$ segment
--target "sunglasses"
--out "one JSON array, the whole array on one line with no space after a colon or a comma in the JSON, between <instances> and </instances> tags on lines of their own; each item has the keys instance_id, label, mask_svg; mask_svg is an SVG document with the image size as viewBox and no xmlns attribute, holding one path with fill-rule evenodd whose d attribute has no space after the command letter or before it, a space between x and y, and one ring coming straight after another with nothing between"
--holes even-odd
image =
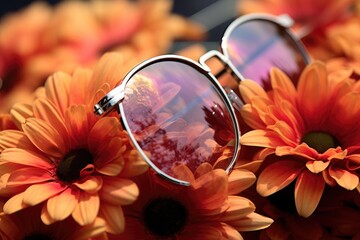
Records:
<instances>
[{"instance_id":1,"label":"sunglasses","mask_svg":"<svg viewBox=\"0 0 360 240\"><path fill-rule=\"evenodd\" d=\"M277 17L269 15L250 14L237 19L229 25L224 34L221 46L221 51L211 50L200 57L199 62L183 57L175 55L165 55L152 58L138 65L127 74L121 83L100 100L94 107L94 112L99 115L104 115L114 109L119 111L120 119L132 142L143 158L156 173L175 183L186 186L190 184L185 173L189 170L194 174L202 164L209 165L213 168L221 168L229 173L233 167L239 155L240 145L240 132L238 120L234 109L240 109L242 105L241 98L231 88L220 85L218 78L225 72L230 72L238 82L246 78L257 82L266 89L270 87L269 72L272 67L277 67L284 71L295 83L303 69L311 61L301 42L290 29L293 20L284 15ZM217 74L212 74L207 62L214 58L222 63L223 71Z\"/></svg>"}]
</instances>

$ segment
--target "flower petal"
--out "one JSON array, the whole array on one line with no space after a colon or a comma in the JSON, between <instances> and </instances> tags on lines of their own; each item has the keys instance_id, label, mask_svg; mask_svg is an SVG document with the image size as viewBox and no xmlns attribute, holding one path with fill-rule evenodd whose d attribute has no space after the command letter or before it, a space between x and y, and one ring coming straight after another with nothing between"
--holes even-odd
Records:
<instances>
[{"instance_id":1,"label":"flower petal","mask_svg":"<svg viewBox=\"0 0 360 240\"><path fill-rule=\"evenodd\" d=\"M14 120L14 122L18 128L18 129L22 129L22 125L25 121L28 118L33 116L32 106L30 104L26 104L18 103L14 105L10 111L11 114Z\"/></svg>"},{"instance_id":2,"label":"flower petal","mask_svg":"<svg viewBox=\"0 0 360 240\"><path fill-rule=\"evenodd\" d=\"M41 119L50 124L54 127L55 125L57 130L60 134L63 133L62 136L63 138L67 137L67 132L63 117L62 117L61 113L59 113L55 106L48 100L43 98L39 98L41 99L38 99L33 102L33 106L34 116L37 118Z\"/></svg>"},{"instance_id":3,"label":"flower petal","mask_svg":"<svg viewBox=\"0 0 360 240\"><path fill-rule=\"evenodd\" d=\"M27 149L33 151L35 151L36 148L28 138L24 132L15 130L5 130L0 132L0 149L1 151L7 148L14 148L14 147L23 149Z\"/></svg>"},{"instance_id":4,"label":"flower petal","mask_svg":"<svg viewBox=\"0 0 360 240\"><path fill-rule=\"evenodd\" d=\"M354 92L352 91L347 93L347 94L334 102L332 108L332 112L328 114L331 116L331 126L341 126L342 123L348 123L357 122L358 120L360 108L360 104L358 104L359 100L360 100L360 96L359 92Z\"/></svg>"},{"instance_id":5,"label":"flower petal","mask_svg":"<svg viewBox=\"0 0 360 240\"><path fill-rule=\"evenodd\" d=\"M121 139L117 137L114 138L109 141L108 146L108 147L104 149L101 153L98 153L98 155L97 159L95 163L96 164L97 172L109 176L115 176L119 175L125 165L124 154L126 147Z\"/></svg>"},{"instance_id":6,"label":"flower petal","mask_svg":"<svg viewBox=\"0 0 360 240\"><path fill-rule=\"evenodd\" d=\"M59 183L55 182L48 182L46 183L39 184L35 185L32 185L25 190L23 200L25 204L27 204L33 206L42 202L50 198L51 197L56 195L60 193L66 189L66 186L61 186Z\"/></svg>"},{"instance_id":7,"label":"flower petal","mask_svg":"<svg viewBox=\"0 0 360 240\"><path fill-rule=\"evenodd\" d=\"M255 183L256 179L256 178L255 174L248 170L244 169L235 169L229 174L228 181L228 195L237 194L241 192L249 187Z\"/></svg>"},{"instance_id":8,"label":"flower petal","mask_svg":"<svg viewBox=\"0 0 360 240\"><path fill-rule=\"evenodd\" d=\"M119 120L114 117L107 117L103 118L100 118L95 124L90 131L88 137L88 144L90 149L99 149L99 147L107 147L106 143L103 144L103 146L99 146L99 140L105 140L113 137L123 132L123 130L119 121Z\"/></svg>"},{"instance_id":9,"label":"flower petal","mask_svg":"<svg viewBox=\"0 0 360 240\"><path fill-rule=\"evenodd\" d=\"M124 177L134 177L146 172L149 168L149 166L136 150L130 150L132 151L127 151L124 157L126 159L124 168L123 169L119 176Z\"/></svg>"},{"instance_id":10,"label":"flower petal","mask_svg":"<svg viewBox=\"0 0 360 240\"><path fill-rule=\"evenodd\" d=\"M240 111L241 115L242 118L247 125L253 129L262 129L266 127L266 126L263 121L262 121L258 115L258 114L250 104L247 104L243 106Z\"/></svg>"},{"instance_id":11,"label":"flower petal","mask_svg":"<svg viewBox=\"0 0 360 240\"><path fill-rule=\"evenodd\" d=\"M139 194L139 189L136 184L132 181L127 179L115 178L107 178L106 181L103 186L100 193L101 199L110 203L114 205L127 205L132 203L138 198Z\"/></svg>"},{"instance_id":12,"label":"flower petal","mask_svg":"<svg viewBox=\"0 0 360 240\"><path fill-rule=\"evenodd\" d=\"M268 126L268 130L269 129L275 132L278 136L284 143L286 145L294 147L297 145L298 137L296 133L293 128L283 121L277 121L274 125Z\"/></svg>"},{"instance_id":13,"label":"flower petal","mask_svg":"<svg viewBox=\"0 0 360 240\"><path fill-rule=\"evenodd\" d=\"M60 158L67 153L67 149L62 135L57 130L47 123L41 119L29 118L23 125L23 130L35 146L42 151L47 154L54 157Z\"/></svg>"},{"instance_id":14,"label":"flower petal","mask_svg":"<svg viewBox=\"0 0 360 240\"><path fill-rule=\"evenodd\" d=\"M56 72L56 73L50 76L45 83L46 96L60 109L61 113L64 113L68 106L69 106L68 102L69 90L70 84L72 80L71 76L65 73L61 72Z\"/></svg>"},{"instance_id":15,"label":"flower petal","mask_svg":"<svg viewBox=\"0 0 360 240\"><path fill-rule=\"evenodd\" d=\"M295 203L297 211L299 215L305 217L309 217L315 210L320 200L324 190L325 186L325 182L321 174L315 174L311 172L304 170L299 176L296 182L295 189Z\"/></svg>"},{"instance_id":16,"label":"flower petal","mask_svg":"<svg viewBox=\"0 0 360 240\"><path fill-rule=\"evenodd\" d=\"M229 222L229 225L233 226L235 228L239 231L254 231L266 228L270 226L274 221L272 219L253 212L242 218L235 221L234 221Z\"/></svg>"},{"instance_id":17,"label":"flower petal","mask_svg":"<svg viewBox=\"0 0 360 240\"><path fill-rule=\"evenodd\" d=\"M103 185L103 181L101 177L99 176L90 176L85 178L81 181L75 182L74 185L86 192L91 194L95 193L99 191Z\"/></svg>"},{"instance_id":18,"label":"flower petal","mask_svg":"<svg viewBox=\"0 0 360 240\"><path fill-rule=\"evenodd\" d=\"M298 98L300 109L302 116L306 116L306 120L310 123L315 124L313 123L320 124L321 117L326 116L325 111L328 111L328 107L326 105L328 97L328 86L327 71L325 65L318 61L316 61L311 64L307 66L301 75L299 81L297 89L298 89ZM321 86L321 88L318 87Z\"/></svg>"},{"instance_id":19,"label":"flower petal","mask_svg":"<svg viewBox=\"0 0 360 240\"><path fill-rule=\"evenodd\" d=\"M228 178L227 174L224 170L220 169L216 169L204 175L203 175L191 183L191 189L188 194L192 195L188 197L194 198L201 203L201 207L204 209L214 209L222 206L225 201L227 197L228 189L228 184L227 180Z\"/></svg>"},{"instance_id":20,"label":"flower petal","mask_svg":"<svg viewBox=\"0 0 360 240\"><path fill-rule=\"evenodd\" d=\"M97 193L93 194L90 194L85 192L81 192L81 193L78 200L79 201L73 212L72 211L72 216L76 222L82 226L93 223L98 214L100 205L100 199Z\"/></svg>"},{"instance_id":21,"label":"flower petal","mask_svg":"<svg viewBox=\"0 0 360 240\"><path fill-rule=\"evenodd\" d=\"M172 173L171 176L175 178L180 180L189 182L193 182L195 179L193 172L184 164L180 164L175 166L171 168Z\"/></svg>"},{"instance_id":22,"label":"flower petal","mask_svg":"<svg viewBox=\"0 0 360 240\"><path fill-rule=\"evenodd\" d=\"M356 175L344 169L339 168L335 166L331 166L329 170L329 173L332 178L342 187L348 190L353 190L358 186L359 182L359 177Z\"/></svg>"},{"instance_id":23,"label":"flower petal","mask_svg":"<svg viewBox=\"0 0 360 240\"><path fill-rule=\"evenodd\" d=\"M12 197L4 204L3 209L4 213L7 214L11 214L23 209L29 206L23 202L24 192L22 192Z\"/></svg>"},{"instance_id":24,"label":"flower petal","mask_svg":"<svg viewBox=\"0 0 360 240\"><path fill-rule=\"evenodd\" d=\"M271 148L275 148L275 147L284 145L284 142L280 140L279 136L275 132L258 129L256 129L248 132L241 136L240 141L241 145L254 146Z\"/></svg>"},{"instance_id":25,"label":"flower petal","mask_svg":"<svg viewBox=\"0 0 360 240\"><path fill-rule=\"evenodd\" d=\"M125 220L122 208L118 206L104 203L101 208L100 211L101 217L105 219L107 231L113 234L118 234L123 232L125 227Z\"/></svg>"},{"instance_id":26,"label":"flower petal","mask_svg":"<svg viewBox=\"0 0 360 240\"><path fill-rule=\"evenodd\" d=\"M8 148L10 149L6 149L1 153L0 157L1 161L6 162L24 165L26 166L30 166L45 169L50 169L53 167L49 160L43 156L40 155L34 152L32 152L17 148Z\"/></svg>"},{"instance_id":27,"label":"flower petal","mask_svg":"<svg viewBox=\"0 0 360 240\"><path fill-rule=\"evenodd\" d=\"M47 209L50 219L52 219L52 222L61 221L70 216L73 211L78 203L79 192L80 191L69 188L59 194L52 197L47 201Z\"/></svg>"},{"instance_id":28,"label":"flower petal","mask_svg":"<svg viewBox=\"0 0 360 240\"><path fill-rule=\"evenodd\" d=\"M89 128L91 128L93 123L95 120L94 116L91 116L88 112L84 105L73 105L68 108L65 112L65 117L64 115L66 125L69 131L73 137L72 141L73 141L75 145L80 145L87 141L88 140ZM99 138L95 140L98 141L98 146L99 144Z\"/></svg>"},{"instance_id":29,"label":"flower petal","mask_svg":"<svg viewBox=\"0 0 360 240\"><path fill-rule=\"evenodd\" d=\"M244 80L240 82L239 86L239 90L242 97L246 103L250 103L252 98L256 96L260 96L264 98L268 98L266 93L264 89L258 84L254 81L250 80Z\"/></svg>"},{"instance_id":30,"label":"flower petal","mask_svg":"<svg viewBox=\"0 0 360 240\"><path fill-rule=\"evenodd\" d=\"M49 172L48 170L40 168L28 167L24 167L11 172L6 184L7 186L11 185L12 186L17 185L21 185L34 184L52 180L53 178Z\"/></svg>"},{"instance_id":31,"label":"flower petal","mask_svg":"<svg viewBox=\"0 0 360 240\"><path fill-rule=\"evenodd\" d=\"M91 78L93 72L89 69L80 68L76 68L72 76L72 80L70 86L70 90L71 94L69 96L69 104L70 106L75 105L80 105L86 103L92 103L88 102L92 99L87 99L88 94L89 86ZM88 86L88 87L80 87L78 86Z\"/></svg>"},{"instance_id":32,"label":"flower petal","mask_svg":"<svg viewBox=\"0 0 360 240\"><path fill-rule=\"evenodd\" d=\"M270 74L271 85L274 91L274 96L275 100L277 98L281 100L282 101L285 99L293 103L295 103L296 90L294 85L287 75L279 69L275 67L271 69Z\"/></svg>"},{"instance_id":33,"label":"flower petal","mask_svg":"<svg viewBox=\"0 0 360 240\"><path fill-rule=\"evenodd\" d=\"M287 186L297 177L304 167L305 167L303 163L295 161L287 160L281 160L274 163L265 168L261 173L258 179L256 188L258 193L263 196L268 196L282 189Z\"/></svg>"},{"instance_id":34,"label":"flower petal","mask_svg":"<svg viewBox=\"0 0 360 240\"><path fill-rule=\"evenodd\" d=\"M330 162L331 161L326 161L324 162L320 160L316 160L314 161L308 161L306 164L307 169L313 173L319 173L323 171L329 166Z\"/></svg>"},{"instance_id":35,"label":"flower petal","mask_svg":"<svg viewBox=\"0 0 360 240\"><path fill-rule=\"evenodd\" d=\"M229 196L229 207L221 216L221 221L226 222L232 221L236 221L255 211L255 205L248 199L243 197L235 196Z\"/></svg>"}]
</instances>

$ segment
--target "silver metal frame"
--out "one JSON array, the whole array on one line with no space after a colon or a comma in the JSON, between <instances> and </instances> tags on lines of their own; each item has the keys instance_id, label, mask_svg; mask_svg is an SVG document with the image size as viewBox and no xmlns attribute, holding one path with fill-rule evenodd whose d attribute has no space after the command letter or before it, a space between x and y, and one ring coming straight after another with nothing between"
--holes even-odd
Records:
<instances>
[{"instance_id":1,"label":"silver metal frame","mask_svg":"<svg viewBox=\"0 0 360 240\"><path fill-rule=\"evenodd\" d=\"M192 67L200 72L212 82L229 111L234 126L235 134L235 153L229 165L225 171L229 173L235 163L239 153L240 147L240 138L241 136L239 126L231 100L232 96L227 93L216 78L211 72L206 63L209 59L215 57L222 61L225 68L229 68L236 77L240 80L245 79L236 69L229 59L229 55L227 52L227 40L232 31L237 27L247 21L260 20L270 21L280 26L293 40L303 57L305 62L309 63L310 59L304 47L298 38L293 34L289 28L292 24L291 18L284 16L277 17L265 14L251 14L240 17L229 25L224 34L221 45L222 51L211 50L199 58L199 63L187 58L175 55L164 55L152 58L143 62L134 68L126 75L121 84L112 90L94 106L94 113L100 115L105 114L111 110L117 105L119 106L120 118L133 144L150 167L156 171L161 176L175 183L186 186L190 185L190 183L185 181L174 178L163 172L149 159L141 148L133 135L126 119L126 114L123 107L122 101L125 96L124 94L126 86L129 81L136 73L152 64L163 61L172 61L184 63Z\"/></svg>"}]
</instances>

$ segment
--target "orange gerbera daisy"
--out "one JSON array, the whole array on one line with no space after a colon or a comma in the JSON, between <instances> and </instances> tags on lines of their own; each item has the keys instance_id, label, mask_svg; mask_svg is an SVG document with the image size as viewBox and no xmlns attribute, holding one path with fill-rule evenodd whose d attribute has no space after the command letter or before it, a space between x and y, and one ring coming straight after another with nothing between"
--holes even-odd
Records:
<instances>
[{"instance_id":1,"label":"orange gerbera daisy","mask_svg":"<svg viewBox=\"0 0 360 240\"><path fill-rule=\"evenodd\" d=\"M296 89L286 75L276 68L271 71L271 82L273 90L266 93L261 87L252 81L243 81L240 85L241 93L247 103L241 111L244 122L254 129L242 135L241 144L249 146L255 146L263 148L255 158L259 160L265 160L257 182L257 191L263 196L268 196L279 191L287 186L296 179L295 190L295 201L297 210L300 215L306 217L310 216L318 205L326 184L330 186L338 185L348 190L359 189L359 171L360 129L356 126L360 115L360 102L359 83L350 78L352 71L339 71L328 75L324 64L316 61L306 68L300 78Z\"/></svg>"},{"instance_id":2,"label":"orange gerbera daisy","mask_svg":"<svg viewBox=\"0 0 360 240\"><path fill-rule=\"evenodd\" d=\"M111 209L112 215L103 215L108 224L113 225L109 231L120 232L124 229L123 222L117 222L123 217L120 205L132 203L138 197L139 191L135 183L126 177L137 175L147 169L146 164L134 154L127 137L118 119L114 117L96 118L92 112L83 105L74 105L69 107L62 116L57 108L47 99L39 99L34 101L32 109L19 107L16 114L32 110L33 117L26 117L21 126L23 131L13 130L6 130L1 133L0 140L3 150L0 156L0 169L2 185L0 192L1 196L10 197L4 205L4 213L11 214L27 207L43 203L41 218L44 223L48 224L63 220L71 215L81 225L91 224L98 215Z\"/></svg>"},{"instance_id":3,"label":"orange gerbera daisy","mask_svg":"<svg viewBox=\"0 0 360 240\"><path fill-rule=\"evenodd\" d=\"M37 206L31 207L10 215L0 214L0 238L3 240L28 239L35 239L72 240L77 240L102 239L106 240L105 229L105 223L102 219L98 218L91 224L86 226L79 226L73 219L69 218L63 221L55 223L51 225L46 225L41 221L40 217L35 217L40 215L41 208Z\"/></svg>"},{"instance_id":4,"label":"orange gerbera daisy","mask_svg":"<svg viewBox=\"0 0 360 240\"><path fill-rule=\"evenodd\" d=\"M212 170L211 164L202 164L193 176L189 169L185 170L186 168L181 169L182 174L187 176L191 186L185 187L166 182L156 176L150 171L136 178L135 181L138 185L140 189L140 197L134 204L126 206L124 210L126 218L126 228L123 234L114 236L114 235L109 236L110 239L186 239L243 239L238 231L254 231L268 227L273 221L268 218L255 213L255 205L249 200L243 197L232 195L249 187L255 180L255 176L250 171L244 170L235 170L228 176L225 171L220 169Z\"/></svg>"},{"instance_id":5,"label":"orange gerbera daisy","mask_svg":"<svg viewBox=\"0 0 360 240\"><path fill-rule=\"evenodd\" d=\"M72 76L62 73L57 73L50 77L43 88L39 89L36 94L38 98L30 104L17 104L11 111L12 116L19 130L5 130L1 132L0 141L0 177L2 185L0 195L11 198L4 205L4 212L8 214L19 211L24 208L42 203L43 207L41 217L44 223L48 224L65 219L71 215L79 224L84 225L91 224L100 214L106 221L108 231L117 233L122 231L124 226L121 205L128 204L135 200L138 195L138 189L134 182L126 178L145 172L147 168L145 162L137 156L136 152L130 145L127 134L123 129L118 118L109 116L100 119L93 114L93 104L97 96L103 96L102 87L106 91L115 85L121 75L123 61L119 61L118 54L107 54L102 59L95 70L77 69Z\"/></svg>"}]
</instances>

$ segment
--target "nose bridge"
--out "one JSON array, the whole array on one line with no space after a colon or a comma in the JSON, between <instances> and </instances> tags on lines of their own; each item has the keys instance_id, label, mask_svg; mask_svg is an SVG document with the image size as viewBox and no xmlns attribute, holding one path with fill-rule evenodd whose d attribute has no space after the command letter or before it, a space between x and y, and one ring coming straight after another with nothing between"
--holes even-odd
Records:
<instances>
[{"instance_id":1,"label":"nose bridge","mask_svg":"<svg viewBox=\"0 0 360 240\"><path fill-rule=\"evenodd\" d=\"M209 72L211 71L211 69L208 65L207 62L211 59L215 58L221 62L223 66L219 73L215 74L214 73L215 77L218 77L225 73L228 67L228 61L224 55L218 51L214 50L210 50L204 54L199 58L199 62L202 66L206 67Z\"/></svg>"},{"instance_id":2,"label":"nose bridge","mask_svg":"<svg viewBox=\"0 0 360 240\"><path fill-rule=\"evenodd\" d=\"M203 54L199 59L199 63L204 67L210 72L213 72L210 70L215 70L211 68L210 68L208 64L207 63L208 61L215 58L216 59L221 62L222 66L222 68L217 72L212 74L218 79L226 73L230 73L231 75L238 84L243 78L243 77L240 72L237 71L230 62L230 60L222 53L216 50L211 50Z\"/></svg>"},{"instance_id":3,"label":"nose bridge","mask_svg":"<svg viewBox=\"0 0 360 240\"><path fill-rule=\"evenodd\" d=\"M234 84L228 83L230 82L225 83L221 83L220 77L221 77L226 73L230 73L231 75L232 76L227 76L234 79L236 83L235 82L235 86L236 88L238 84L241 79L241 77L237 75L236 71L233 70L231 65L229 65L229 61L226 56L225 56L220 52L215 50L211 50L200 57L199 62L202 66L203 66L210 72L212 70L207 63L210 59L216 58L217 60L221 62L222 66L222 67L219 72L213 74L215 77L220 83L224 89L226 93L234 108L239 111L242 107L244 105L237 93L233 90Z\"/></svg>"}]
</instances>

